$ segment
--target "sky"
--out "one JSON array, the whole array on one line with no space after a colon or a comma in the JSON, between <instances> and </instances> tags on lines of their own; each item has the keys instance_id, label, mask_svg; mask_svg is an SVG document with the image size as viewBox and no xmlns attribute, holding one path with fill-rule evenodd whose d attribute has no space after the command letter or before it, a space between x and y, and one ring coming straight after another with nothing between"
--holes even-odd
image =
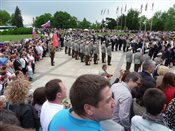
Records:
<instances>
[{"instance_id":1,"label":"sky","mask_svg":"<svg viewBox=\"0 0 175 131\"><path fill-rule=\"evenodd\" d=\"M129 9L135 9L140 10L142 3L143 5L142 11L141 15L145 15L147 18L151 18L156 11L166 11L175 4L175 0L0 0L0 8L1 10L5 10L11 14L15 12L15 9L17 5L21 11L22 16L24 25L31 25L33 17L39 16L45 13L51 13L52 15L57 11L63 11L69 13L69 14L78 18L78 20L83 20L83 18L85 18L89 21L93 23L97 21L101 22L103 18L110 17L116 19L117 17L121 15L121 8L123 8L122 13L126 14ZM145 11L145 7L148 2L148 6L147 11ZM119 7L119 9L118 13L116 13L117 7ZM127 4L126 12L124 12L124 9ZM152 11L152 3L154 3L154 7ZM101 16L101 14L102 9L103 10L103 14ZM104 10L106 10L105 12L104 14ZM109 14L108 12L109 9Z\"/></svg>"}]
</instances>

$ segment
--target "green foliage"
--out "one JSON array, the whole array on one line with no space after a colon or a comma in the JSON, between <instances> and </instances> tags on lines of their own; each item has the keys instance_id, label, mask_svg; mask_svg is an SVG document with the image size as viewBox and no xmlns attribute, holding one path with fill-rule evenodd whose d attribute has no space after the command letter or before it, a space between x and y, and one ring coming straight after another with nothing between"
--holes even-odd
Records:
<instances>
[{"instance_id":1,"label":"green foliage","mask_svg":"<svg viewBox=\"0 0 175 131\"><path fill-rule=\"evenodd\" d=\"M90 22L85 19L87 18L84 18L82 22L81 20L78 24L78 28L85 29L89 29L91 27L91 23Z\"/></svg>"},{"instance_id":2,"label":"green foliage","mask_svg":"<svg viewBox=\"0 0 175 131\"><path fill-rule=\"evenodd\" d=\"M7 25L10 19L10 15L7 11L3 10L0 10L0 25Z\"/></svg>"},{"instance_id":3,"label":"green foliage","mask_svg":"<svg viewBox=\"0 0 175 131\"><path fill-rule=\"evenodd\" d=\"M66 28L64 29L72 28L76 28L77 26L77 18L76 17L72 17L71 15L66 12L58 11L60 12L57 11L54 15L53 20L52 18L53 22L53 26L57 28Z\"/></svg>"},{"instance_id":4,"label":"green foliage","mask_svg":"<svg viewBox=\"0 0 175 131\"><path fill-rule=\"evenodd\" d=\"M139 12L135 10L131 9L131 11L130 9L126 17L126 19L127 23L126 21L126 26L127 26L129 30L138 30L139 28L139 19L138 15L139 17Z\"/></svg>"},{"instance_id":5,"label":"green foliage","mask_svg":"<svg viewBox=\"0 0 175 131\"><path fill-rule=\"evenodd\" d=\"M16 13L12 14L11 18L11 22L13 26L22 27L23 27L23 21L20 9L19 10L18 5L15 10L15 12Z\"/></svg>"},{"instance_id":6,"label":"green foliage","mask_svg":"<svg viewBox=\"0 0 175 131\"><path fill-rule=\"evenodd\" d=\"M114 20L116 19L110 18L106 18L106 27L109 29L115 29L115 28L117 25L116 21Z\"/></svg>"},{"instance_id":7,"label":"green foliage","mask_svg":"<svg viewBox=\"0 0 175 131\"><path fill-rule=\"evenodd\" d=\"M101 23L98 23L97 20L95 24L94 22L91 26L92 29L101 29Z\"/></svg>"},{"instance_id":8,"label":"green foliage","mask_svg":"<svg viewBox=\"0 0 175 131\"><path fill-rule=\"evenodd\" d=\"M170 31L174 31L175 29L175 4L173 7L168 10L166 16L167 14L166 18L165 25L164 24L165 30Z\"/></svg>"},{"instance_id":9,"label":"green foliage","mask_svg":"<svg viewBox=\"0 0 175 131\"><path fill-rule=\"evenodd\" d=\"M32 28L26 28L22 27L20 28L12 29L6 30L2 32L0 32L0 35L13 35L26 34L32 34Z\"/></svg>"},{"instance_id":10,"label":"green foliage","mask_svg":"<svg viewBox=\"0 0 175 131\"><path fill-rule=\"evenodd\" d=\"M163 17L164 14L165 16L165 12L163 15L163 13L159 11L155 13L151 20L152 20L152 30L159 31L163 31L164 30L164 26L165 20Z\"/></svg>"}]
</instances>

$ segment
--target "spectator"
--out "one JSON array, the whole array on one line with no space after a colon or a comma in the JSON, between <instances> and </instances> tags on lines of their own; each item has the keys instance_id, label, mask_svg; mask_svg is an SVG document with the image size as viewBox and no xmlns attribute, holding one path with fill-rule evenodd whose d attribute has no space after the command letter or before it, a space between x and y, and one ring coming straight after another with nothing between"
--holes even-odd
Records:
<instances>
[{"instance_id":1,"label":"spectator","mask_svg":"<svg viewBox=\"0 0 175 131\"><path fill-rule=\"evenodd\" d=\"M170 129L174 130L175 131L175 98L173 99L172 99L167 108L165 112L165 120L167 123Z\"/></svg>"},{"instance_id":2,"label":"spectator","mask_svg":"<svg viewBox=\"0 0 175 131\"><path fill-rule=\"evenodd\" d=\"M109 81L102 77L103 76L95 75L83 75L79 77L78 77L72 86L70 90L70 99L72 106L73 107L69 110L65 109L56 114L52 121L51 122L49 128L49 130L60 130L73 131L71 130L80 131L84 131L82 130L90 131L94 131L98 130L102 131L103 130L99 123L99 122L103 120L110 119L112 116L113 111L115 104L113 97L112 99L112 94Z\"/></svg>"},{"instance_id":3,"label":"spectator","mask_svg":"<svg viewBox=\"0 0 175 131\"><path fill-rule=\"evenodd\" d=\"M33 94L33 103L32 104L36 110L38 115L38 117L40 117L41 109L41 108L43 104L46 100L46 96L45 89L44 87L40 87L36 89L35 90Z\"/></svg>"},{"instance_id":4,"label":"spectator","mask_svg":"<svg viewBox=\"0 0 175 131\"><path fill-rule=\"evenodd\" d=\"M161 86L160 87L161 90L165 93L166 97L166 104L168 107L168 105L173 98L174 98L175 94L175 74L171 72L168 72L164 75Z\"/></svg>"},{"instance_id":5,"label":"spectator","mask_svg":"<svg viewBox=\"0 0 175 131\"><path fill-rule=\"evenodd\" d=\"M115 109L113 115L113 120L118 123L125 127L126 130L129 130L130 128L130 113L131 109L132 101L131 89L135 88L139 86L140 86L141 82L141 77L138 73L134 72L129 74L128 74L125 79L124 82L113 84L111 88L114 94L114 98L116 103Z\"/></svg>"},{"instance_id":6,"label":"spectator","mask_svg":"<svg viewBox=\"0 0 175 131\"><path fill-rule=\"evenodd\" d=\"M111 79L112 75L107 72L107 65L105 63L102 67L102 69L103 70L99 71L99 75L103 76L108 79Z\"/></svg>"},{"instance_id":7,"label":"spectator","mask_svg":"<svg viewBox=\"0 0 175 131\"><path fill-rule=\"evenodd\" d=\"M161 67L160 65L157 71L157 75L158 75L156 79L156 87L160 88L160 86L162 82L162 80L164 76L169 70L169 68L165 66L161 65Z\"/></svg>"},{"instance_id":8,"label":"spectator","mask_svg":"<svg viewBox=\"0 0 175 131\"><path fill-rule=\"evenodd\" d=\"M150 88L144 93L143 100L144 104L146 108L146 112L142 115L144 116L134 116L132 119L131 124L132 122L131 130L134 131L152 131L156 130L165 131L172 131L166 127L164 121L163 123L163 118L161 114L165 106L166 98L166 97L162 91L158 89L154 88Z\"/></svg>"},{"instance_id":9,"label":"spectator","mask_svg":"<svg viewBox=\"0 0 175 131\"><path fill-rule=\"evenodd\" d=\"M61 103L64 98L66 98L66 89L63 83L60 79L53 79L46 83L45 87L45 91L47 100L46 103L45 101L41 109L40 122L41 122L42 130L44 131L48 131L48 128L49 124L56 113L63 109L64 107ZM49 111L49 116L48 114Z\"/></svg>"},{"instance_id":10,"label":"spectator","mask_svg":"<svg viewBox=\"0 0 175 131\"><path fill-rule=\"evenodd\" d=\"M27 99L27 97L29 90L30 85L28 81L23 79L18 79L14 81L9 85L9 86L5 93L6 96L8 101L7 109L13 111L16 115L21 124L22 127L25 128L33 128L38 129L39 123L36 118L36 113L34 109L31 105L25 103Z\"/></svg>"},{"instance_id":11,"label":"spectator","mask_svg":"<svg viewBox=\"0 0 175 131\"><path fill-rule=\"evenodd\" d=\"M150 88L155 88L156 86L156 82L152 75L153 71L154 73L155 66L154 61L150 60L146 61L145 61L142 66L142 72L140 72L138 73L142 76L141 83L142 83L140 87L138 88L136 88L132 90L132 94L133 98L137 98L136 99L136 100L134 99L133 110L134 108L134 113L140 115L142 115L145 109L143 105L143 101L142 98L145 91Z\"/></svg>"}]
</instances>

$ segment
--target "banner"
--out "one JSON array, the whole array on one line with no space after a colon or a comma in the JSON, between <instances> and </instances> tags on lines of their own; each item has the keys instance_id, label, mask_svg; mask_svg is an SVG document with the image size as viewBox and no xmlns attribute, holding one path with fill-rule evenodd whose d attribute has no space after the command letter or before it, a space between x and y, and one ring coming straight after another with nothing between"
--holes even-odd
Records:
<instances>
[{"instance_id":1,"label":"banner","mask_svg":"<svg viewBox=\"0 0 175 131\"><path fill-rule=\"evenodd\" d=\"M57 33L54 33L53 40L53 47L58 47L59 43L58 42L58 38Z\"/></svg>"},{"instance_id":2,"label":"banner","mask_svg":"<svg viewBox=\"0 0 175 131\"><path fill-rule=\"evenodd\" d=\"M141 14L142 12L143 4L142 3L140 10Z\"/></svg>"},{"instance_id":3,"label":"banner","mask_svg":"<svg viewBox=\"0 0 175 131\"><path fill-rule=\"evenodd\" d=\"M32 39L34 39L36 35L36 31L34 26L33 28L32 35Z\"/></svg>"},{"instance_id":4,"label":"banner","mask_svg":"<svg viewBox=\"0 0 175 131\"><path fill-rule=\"evenodd\" d=\"M154 1L152 4L152 11L154 7Z\"/></svg>"},{"instance_id":5,"label":"banner","mask_svg":"<svg viewBox=\"0 0 175 131\"><path fill-rule=\"evenodd\" d=\"M50 21L49 19L45 24L41 25L42 28L47 28L51 26Z\"/></svg>"},{"instance_id":6,"label":"banner","mask_svg":"<svg viewBox=\"0 0 175 131\"><path fill-rule=\"evenodd\" d=\"M118 13L119 7L119 5L116 10L116 15Z\"/></svg>"},{"instance_id":7,"label":"banner","mask_svg":"<svg viewBox=\"0 0 175 131\"><path fill-rule=\"evenodd\" d=\"M125 13L127 9L127 5L125 5L125 11L124 11Z\"/></svg>"},{"instance_id":8,"label":"banner","mask_svg":"<svg viewBox=\"0 0 175 131\"><path fill-rule=\"evenodd\" d=\"M145 5L145 11L147 11L148 3Z\"/></svg>"},{"instance_id":9,"label":"banner","mask_svg":"<svg viewBox=\"0 0 175 131\"><path fill-rule=\"evenodd\" d=\"M103 8L101 11L101 16L103 13Z\"/></svg>"}]
</instances>

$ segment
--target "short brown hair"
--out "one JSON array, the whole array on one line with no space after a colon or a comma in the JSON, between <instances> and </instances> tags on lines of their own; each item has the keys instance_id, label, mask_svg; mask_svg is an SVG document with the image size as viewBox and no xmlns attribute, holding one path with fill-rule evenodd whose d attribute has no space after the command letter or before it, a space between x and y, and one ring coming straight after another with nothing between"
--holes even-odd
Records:
<instances>
[{"instance_id":1,"label":"short brown hair","mask_svg":"<svg viewBox=\"0 0 175 131\"><path fill-rule=\"evenodd\" d=\"M86 74L87 75L83 75L77 78L75 82L73 84L70 90L70 95L69 95L73 110L74 110L76 114L83 115L85 113L84 109L84 105L87 104L97 107L99 102L102 98L101 97L101 92L106 86L110 86L110 84L108 80L107 80L103 77L98 75Z\"/></svg>"},{"instance_id":2,"label":"short brown hair","mask_svg":"<svg viewBox=\"0 0 175 131\"><path fill-rule=\"evenodd\" d=\"M52 79L54 80L50 80L50 81L46 83L45 87L45 91L47 99L50 101L52 101L56 99L56 97L57 93L62 91L60 86L59 83L62 82L60 79Z\"/></svg>"}]
</instances>

